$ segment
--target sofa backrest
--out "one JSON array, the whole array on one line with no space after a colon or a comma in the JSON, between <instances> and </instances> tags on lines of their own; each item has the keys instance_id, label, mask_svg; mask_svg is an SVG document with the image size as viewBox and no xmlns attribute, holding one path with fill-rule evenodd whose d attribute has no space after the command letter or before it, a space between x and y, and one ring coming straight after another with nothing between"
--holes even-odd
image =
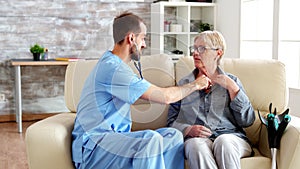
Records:
<instances>
[{"instance_id":1,"label":"sofa backrest","mask_svg":"<svg viewBox=\"0 0 300 169\"><path fill-rule=\"evenodd\" d=\"M172 59L169 55L163 54L157 54L155 55L146 55L141 57L141 61L142 73L145 79L149 81L149 82L158 86L163 87L174 86L175 84L175 80L174 65ZM129 65L136 74L139 75L139 74L132 61L131 63L130 61Z\"/></svg>"},{"instance_id":2,"label":"sofa backrest","mask_svg":"<svg viewBox=\"0 0 300 169\"><path fill-rule=\"evenodd\" d=\"M70 62L67 67L65 77L64 96L66 107L72 112L76 112L78 102L79 102L80 97L83 86L86 79L91 71L94 67L98 61L99 60L81 60L74 62Z\"/></svg>"},{"instance_id":3,"label":"sofa backrest","mask_svg":"<svg viewBox=\"0 0 300 169\"><path fill-rule=\"evenodd\" d=\"M269 112L269 104L272 103L274 109L276 106L277 112L281 113L287 108L288 98L288 92L286 84L286 75L285 68L284 64L279 61L275 60L264 60L242 59L223 58L221 63L221 67L227 72L231 73L237 76L241 81L245 89L246 93L256 112L256 120L254 124L246 130L247 134L251 141L255 144L258 142L261 125L260 121L257 115L257 109L264 115ZM182 57L177 63L175 67L176 75L176 80L177 82L184 76L191 72L194 68L194 63L192 57Z\"/></svg>"}]
</instances>

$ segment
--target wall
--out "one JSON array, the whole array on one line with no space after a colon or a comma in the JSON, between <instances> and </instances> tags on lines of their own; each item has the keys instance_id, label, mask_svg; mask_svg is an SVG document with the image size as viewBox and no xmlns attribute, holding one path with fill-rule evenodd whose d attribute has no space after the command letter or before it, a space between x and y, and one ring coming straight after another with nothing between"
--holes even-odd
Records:
<instances>
[{"instance_id":1,"label":"wall","mask_svg":"<svg viewBox=\"0 0 300 169\"><path fill-rule=\"evenodd\" d=\"M290 110L290 114L295 116L300 117L300 106L299 102L300 98L300 91L299 89L289 88L289 102L288 107Z\"/></svg>"},{"instance_id":2,"label":"wall","mask_svg":"<svg viewBox=\"0 0 300 169\"><path fill-rule=\"evenodd\" d=\"M0 64L0 94L4 94L6 98L5 102L0 101L0 115L13 114L15 106L14 95L14 69L11 65L9 60L15 58L23 58L32 59L32 54L28 51L31 45L38 43L49 49L49 58L62 57L97 58L107 49L111 49L113 45L111 25L114 17L121 12L126 10L134 12L143 18L148 25L150 21L150 5L153 1L147 0L143 2L124 2L118 3L118 0L14 0L7 1L0 0ZM22 85L23 113L29 112L34 113L67 111L64 105L63 93L65 66L41 66L37 67L27 66L21 68L22 74ZM146 49L145 53L149 52Z\"/></svg>"},{"instance_id":3,"label":"wall","mask_svg":"<svg viewBox=\"0 0 300 169\"><path fill-rule=\"evenodd\" d=\"M216 0L217 6L217 30L219 30L223 35L226 41L227 45L227 49L225 53L224 57L235 58L239 58L240 56L240 5L240 0Z\"/></svg>"}]
</instances>

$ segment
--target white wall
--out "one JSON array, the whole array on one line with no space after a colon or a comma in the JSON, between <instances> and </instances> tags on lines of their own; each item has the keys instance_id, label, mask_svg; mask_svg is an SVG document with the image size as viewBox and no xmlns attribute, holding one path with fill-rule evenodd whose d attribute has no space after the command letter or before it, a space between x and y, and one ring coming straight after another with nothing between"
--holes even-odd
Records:
<instances>
[{"instance_id":1,"label":"white wall","mask_svg":"<svg viewBox=\"0 0 300 169\"><path fill-rule=\"evenodd\" d=\"M291 88L289 90L289 102L288 107L290 110L290 114L296 116L300 117L300 91L299 89L295 89Z\"/></svg>"},{"instance_id":2,"label":"white wall","mask_svg":"<svg viewBox=\"0 0 300 169\"><path fill-rule=\"evenodd\" d=\"M223 34L227 44L227 51L225 51L225 53L224 57L233 58L239 58L240 56L240 16L241 0L216 0L217 6L217 30L219 31Z\"/></svg>"}]
</instances>

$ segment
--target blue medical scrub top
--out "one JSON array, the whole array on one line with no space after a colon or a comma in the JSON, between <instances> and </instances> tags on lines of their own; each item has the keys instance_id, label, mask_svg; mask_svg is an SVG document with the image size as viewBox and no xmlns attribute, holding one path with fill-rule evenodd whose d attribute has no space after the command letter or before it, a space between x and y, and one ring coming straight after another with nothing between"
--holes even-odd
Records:
<instances>
[{"instance_id":1,"label":"blue medical scrub top","mask_svg":"<svg viewBox=\"0 0 300 169\"><path fill-rule=\"evenodd\" d=\"M134 103L150 86L151 84L147 81L138 77L127 64L122 61L119 57L111 53L111 51L107 51L99 60L95 67L91 72L85 82L77 109L77 114L72 135L73 142L72 145L72 158L75 163L82 163L82 147L93 149L96 145L107 133L113 133L130 132L132 123L130 112L130 105ZM93 141L89 141L94 138L97 138Z\"/></svg>"}]
</instances>

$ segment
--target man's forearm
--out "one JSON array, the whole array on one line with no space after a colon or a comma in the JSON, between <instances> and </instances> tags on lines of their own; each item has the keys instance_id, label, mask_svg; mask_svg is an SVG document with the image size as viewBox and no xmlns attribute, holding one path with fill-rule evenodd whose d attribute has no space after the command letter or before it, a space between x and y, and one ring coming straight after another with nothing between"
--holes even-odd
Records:
<instances>
[{"instance_id":1,"label":"man's forearm","mask_svg":"<svg viewBox=\"0 0 300 169\"><path fill-rule=\"evenodd\" d=\"M177 86L166 88L166 93L165 98L166 96L166 101L168 104L171 103L178 101L184 98L189 95L193 92L197 90L201 90L207 87L205 85L199 86L201 85L192 82L181 86Z\"/></svg>"}]
</instances>

